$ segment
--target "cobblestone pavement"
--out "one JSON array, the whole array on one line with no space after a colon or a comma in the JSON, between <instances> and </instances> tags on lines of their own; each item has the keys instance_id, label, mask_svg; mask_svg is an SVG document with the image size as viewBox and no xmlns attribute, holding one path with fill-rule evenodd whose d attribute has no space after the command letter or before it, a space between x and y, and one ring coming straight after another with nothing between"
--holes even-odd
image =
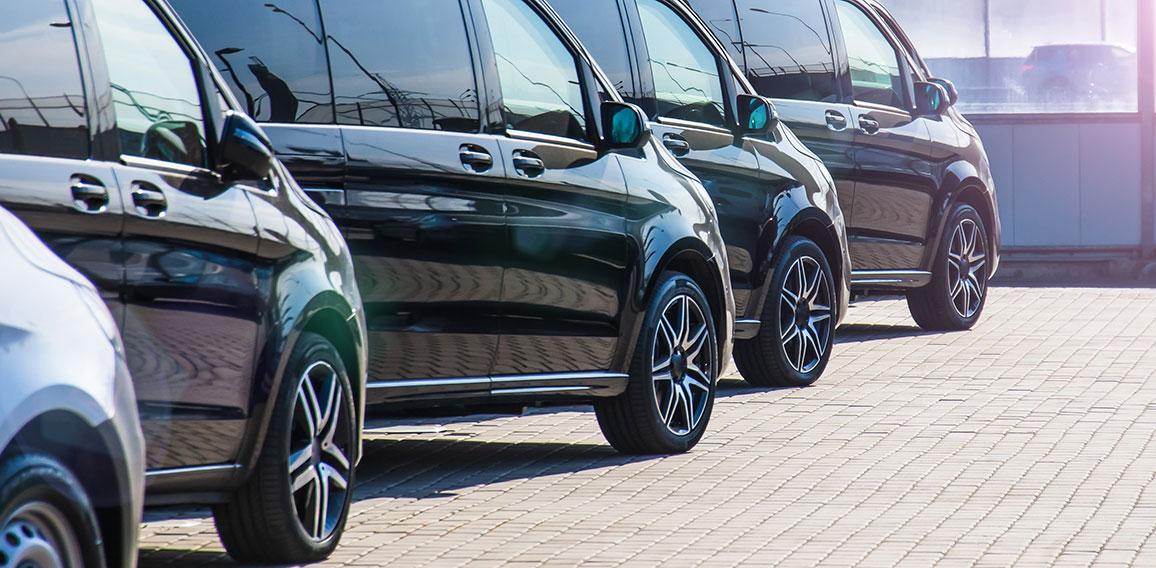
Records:
<instances>
[{"instance_id":1,"label":"cobblestone pavement","mask_svg":"<svg viewBox=\"0 0 1156 568\"><path fill-rule=\"evenodd\" d=\"M848 316L828 372L814 388L757 391L732 378L724 381L707 436L690 454L656 458L622 457L605 445L591 411L585 408L479 421L401 426L369 435L349 527L329 566L729 566L972 566L1156 566L1156 442L1156 350L1156 290L996 288L980 325L971 333L927 334L914 327L903 301L889 300L857 304ZM230 566L204 509L151 511L143 531L141 567Z\"/></svg>"}]
</instances>

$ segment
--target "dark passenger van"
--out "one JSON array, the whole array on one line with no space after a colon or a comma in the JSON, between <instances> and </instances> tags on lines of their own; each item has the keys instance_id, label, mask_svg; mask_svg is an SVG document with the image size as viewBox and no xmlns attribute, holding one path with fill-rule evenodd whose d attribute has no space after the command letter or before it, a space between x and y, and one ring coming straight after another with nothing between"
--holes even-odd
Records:
<instances>
[{"instance_id":1,"label":"dark passenger van","mask_svg":"<svg viewBox=\"0 0 1156 568\"><path fill-rule=\"evenodd\" d=\"M537 0L178 0L173 4L228 79L231 88L261 122L288 168L338 223L352 250L368 323L370 352L368 400L379 413L411 411L469 414L537 405L593 403L605 437L620 451L639 453L677 453L694 447L707 425L721 366L730 358L734 305L726 275L727 259L715 212L702 185L652 137L640 109L622 102L595 64L546 4Z\"/></svg>"},{"instance_id":2,"label":"dark passenger van","mask_svg":"<svg viewBox=\"0 0 1156 568\"><path fill-rule=\"evenodd\" d=\"M745 70L757 92L773 99L782 118L825 163L835 179L846 220L852 265L852 287L857 296L904 292L916 322L927 330L956 330L971 328L980 318L987 296L987 283L998 267L1001 231L990 166L977 132L954 106L958 95L950 81L934 78L894 18L875 0L688 0Z\"/></svg>"},{"instance_id":3,"label":"dark passenger van","mask_svg":"<svg viewBox=\"0 0 1156 568\"><path fill-rule=\"evenodd\" d=\"M323 559L336 547L347 518L359 453L366 362L364 322L350 255L336 226L274 159L266 136L238 107L205 56L163 3L146 0L24 0L0 3L0 202L26 223L58 255L93 282L122 335L146 446L146 504L212 504L218 530L229 553L243 562L301 563ZM111 494L93 498L103 524L112 519ZM110 548L137 533L127 528L103 535ZM54 356L77 359L86 351L79 345ZM84 475L100 479L99 462L89 461ZM114 492L113 471L106 471L103 491ZM134 565L133 556L116 558L114 565Z\"/></svg>"},{"instance_id":4,"label":"dark passenger van","mask_svg":"<svg viewBox=\"0 0 1156 568\"><path fill-rule=\"evenodd\" d=\"M735 361L745 380L758 386L799 386L813 383L821 376L830 358L837 323L845 313L849 297L850 269L843 215L832 178L820 160L776 116L773 104L759 96L704 23L683 3L670 0L551 0L552 5L596 57L623 97L644 109L663 144L703 181L715 205L727 247L737 311ZM751 129L752 105L767 117L765 128Z\"/></svg>"}]
</instances>

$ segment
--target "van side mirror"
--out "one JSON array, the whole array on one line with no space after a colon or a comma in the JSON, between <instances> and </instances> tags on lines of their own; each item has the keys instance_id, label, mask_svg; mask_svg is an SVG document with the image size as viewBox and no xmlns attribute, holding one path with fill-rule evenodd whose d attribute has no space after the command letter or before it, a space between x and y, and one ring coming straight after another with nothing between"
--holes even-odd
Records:
<instances>
[{"instance_id":1,"label":"van side mirror","mask_svg":"<svg viewBox=\"0 0 1156 568\"><path fill-rule=\"evenodd\" d=\"M955 105L959 102L959 94L957 89L953 82L947 79L937 78L931 78L928 82L937 84L943 87L947 92L951 107Z\"/></svg>"},{"instance_id":2,"label":"van side mirror","mask_svg":"<svg viewBox=\"0 0 1156 568\"><path fill-rule=\"evenodd\" d=\"M648 125L648 119L642 109L632 104L614 101L608 101L601 104L603 140L606 147L610 149L636 149L645 145L649 138L650 132Z\"/></svg>"},{"instance_id":3,"label":"van side mirror","mask_svg":"<svg viewBox=\"0 0 1156 568\"><path fill-rule=\"evenodd\" d=\"M257 124L246 115L229 110L224 123L223 132L217 148L214 164L219 173L229 179L244 179L263 180L269 177L274 167L275 158L271 142Z\"/></svg>"},{"instance_id":4,"label":"van side mirror","mask_svg":"<svg viewBox=\"0 0 1156 568\"><path fill-rule=\"evenodd\" d=\"M917 82L915 85L915 100L917 113L921 115L942 115L951 106L950 97L946 89L939 84L927 82Z\"/></svg>"},{"instance_id":5,"label":"van side mirror","mask_svg":"<svg viewBox=\"0 0 1156 568\"><path fill-rule=\"evenodd\" d=\"M739 135L762 134L767 132L775 126L779 119L777 110L770 100L761 96L746 94L742 94L737 97Z\"/></svg>"}]
</instances>

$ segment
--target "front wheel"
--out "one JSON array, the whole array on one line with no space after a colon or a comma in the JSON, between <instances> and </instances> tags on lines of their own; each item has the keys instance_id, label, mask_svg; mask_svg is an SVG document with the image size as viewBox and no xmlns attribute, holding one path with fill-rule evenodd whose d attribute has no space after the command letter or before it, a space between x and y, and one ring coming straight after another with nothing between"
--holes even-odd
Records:
<instances>
[{"instance_id":1,"label":"front wheel","mask_svg":"<svg viewBox=\"0 0 1156 568\"><path fill-rule=\"evenodd\" d=\"M335 550L343 532L351 503L354 478L353 450L356 444L355 413L350 381L338 353L331 343L317 334L303 333L293 350L281 388L263 449L251 478L226 504L215 506L213 512L219 535L229 554L241 563L282 564L312 563L325 559Z\"/></svg>"},{"instance_id":2,"label":"front wheel","mask_svg":"<svg viewBox=\"0 0 1156 568\"><path fill-rule=\"evenodd\" d=\"M822 251L812 240L792 235L784 241L771 269L771 278L763 310L759 334L752 339L736 341L734 350L736 365L744 379L752 385L763 387L798 387L813 384L823 373L829 361L834 339L836 295L834 281L829 263Z\"/></svg>"},{"instance_id":3,"label":"front wheel","mask_svg":"<svg viewBox=\"0 0 1156 568\"><path fill-rule=\"evenodd\" d=\"M0 466L0 566L24 567L30 566L70 568L101 567L106 566L100 531L93 508L79 481L60 463L47 456L16 456Z\"/></svg>"},{"instance_id":4,"label":"front wheel","mask_svg":"<svg viewBox=\"0 0 1156 568\"><path fill-rule=\"evenodd\" d=\"M680 273L667 272L660 275L659 283L647 310L645 322L636 346L627 391L616 397L598 401L595 405L596 414L604 436L619 451L630 454L667 454L687 452L696 445L705 431L712 411L720 366L716 331L709 305L700 287L689 277Z\"/></svg>"},{"instance_id":5,"label":"front wheel","mask_svg":"<svg viewBox=\"0 0 1156 568\"><path fill-rule=\"evenodd\" d=\"M970 329L979 319L986 302L990 267L987 234L981 217L971 205L958 204L949 219L947 238L943 238L934 265L932 282L927 286L908 292L907 297L911 313L917 324L925 330L946 331L958 331Z\"/></svg>"}]
</instances>

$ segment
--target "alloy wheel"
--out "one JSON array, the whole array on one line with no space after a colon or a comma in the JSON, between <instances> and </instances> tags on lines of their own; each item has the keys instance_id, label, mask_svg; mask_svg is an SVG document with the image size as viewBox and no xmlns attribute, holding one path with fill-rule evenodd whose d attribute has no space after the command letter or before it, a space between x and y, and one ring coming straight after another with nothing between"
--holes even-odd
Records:
<instances>
[{"instance_id":1,"label":"alloy wheel","mask_svg":"<svg viewBox=\"0 0 1156 568\"><path fill-rule=\"evenodd\" d=\"M832 330L832 294L821 264L812 256L802 256L792 263L785 278L780 298L780 313L779 330L781 342L788 362L799 373L806 374L815 370L821 363L826 352Z\"/></svg>"},{"instance_id":2,"label":"alloy wheel","mask_svg":"<svg viewBox=\"0 0 1156 568\"><path fill-rule=\"evenodd\" d=\"M312 539L319 542L329 538L335 531L342 515L352 467L348 457L351 443L346 432L350 418L344 400L343 388L336 370L329 364L321 360L309 366L301 378L294 401L292 430L290 438L289 475L292 496L299 524Z\"/></svg>"},{"instance_id":3,"label":"alloy wheel","mask_svg":"<svg viewBox=\"0 0 1156 568\"><path fill-rule=\"evenodd\" d=\"M696 300L687 294L679 294L668 303L659 317L653 342L653 360L652 373L655 400L661 419L669 431L679 436L684 436L694 431L701 421L709 405L716 356L711 345L709 326L703 310Z\"/></svg>"},{"instance_id":4,"label":"alloy wheel","mask_svg":"<svg viewBox=\"0 0 1156 568\"><path fill-rule=\"evenodd\" d=\"M986 268L987 264L986 243L980 227L974 220L964 218L954 230L948 254L948 282L950 286L949 293L952 305L957 314L965 319L972 318L980 310L986 289Z\"/></svg>"},{"instance_id":5,"label":"alloy wheel","mask_svg":"<svg viewBox=\"0 0 1156 568\"><path fill-rule=\"evenodd\" d=\"M80 567L84 564L79 539L64 513L51 504L39 500L23 505L13 513L0 531L0 565L17 567L34 566L49 568Z\"/></svg>"}]
</instances>

